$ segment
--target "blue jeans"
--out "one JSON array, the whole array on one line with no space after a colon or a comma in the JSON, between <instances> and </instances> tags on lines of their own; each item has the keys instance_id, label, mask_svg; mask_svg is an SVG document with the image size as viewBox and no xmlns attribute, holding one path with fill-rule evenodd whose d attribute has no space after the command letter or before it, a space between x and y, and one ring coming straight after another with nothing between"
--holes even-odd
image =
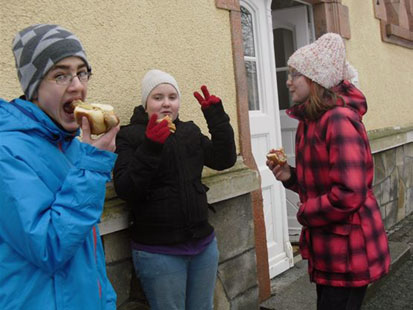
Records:
<instances>
[{"instance_id":1,"label":"blue jeans","mask_svg":"<svg viewBox=\"0 0 413 310\"><path fill-rule=\"evenodd\" d=\"M218 258L219 254L215 237L205 250L199 254L192 256L156 254L143 251L132 250L133 261L135 270L142 286L143 290L152 310L209 310L213 309L213 300L218 264Z\"/></svg>"}]
</instances>

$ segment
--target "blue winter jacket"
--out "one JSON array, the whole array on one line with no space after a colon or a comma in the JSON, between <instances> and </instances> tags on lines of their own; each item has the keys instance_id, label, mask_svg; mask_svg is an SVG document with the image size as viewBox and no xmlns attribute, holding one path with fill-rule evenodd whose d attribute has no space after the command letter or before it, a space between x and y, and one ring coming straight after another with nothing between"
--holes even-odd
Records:
<instances>
[{"instance_id":1,"label":"blue winter jacket","mask_svg":"<svg viewBox=\"0 0 413 310\"><path fill-rule=\"evenodd\" d=\"M19 99L8 102L0 99L0 309L61 310L101 310L116 309L116 295L106 275L104 255L97 224L102 213L105 195L105 183L110 180L110 174L116 157L114 153L102 151L90 145L80 142L75 136L61 129L41 110L31 102Z\"/></svg>"}]
</instances>

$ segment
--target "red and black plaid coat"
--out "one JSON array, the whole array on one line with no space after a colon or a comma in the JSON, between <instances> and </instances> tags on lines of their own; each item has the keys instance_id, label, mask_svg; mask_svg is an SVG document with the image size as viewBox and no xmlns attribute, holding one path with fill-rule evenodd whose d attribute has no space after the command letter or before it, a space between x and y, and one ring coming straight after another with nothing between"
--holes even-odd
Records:
<instances>
[{"instance_id":1,"label":"red and black plaid coat","mask_svg":"<svg viewBox=\"0 0 413 310\"><path fill-rule=\"evenodd\" d=\"M310 121L305 118L303 104L292 107L287 113L300 121L296 136L296 168L292 168L292 178L283 185L299 193L301 204L297 216L298 221L303 225L300 243L302 257L309 260L310 279L318 284L349 287L363 286L378 279L389 271L390 258L387 239L378 205L372 189L373 173L373 162L367 135L362 119L367 110L366 98L357 88L348 81L344 81L333 89L338 96L336 107L326 112L316 121Z\"/></svg>"}]
</instances>

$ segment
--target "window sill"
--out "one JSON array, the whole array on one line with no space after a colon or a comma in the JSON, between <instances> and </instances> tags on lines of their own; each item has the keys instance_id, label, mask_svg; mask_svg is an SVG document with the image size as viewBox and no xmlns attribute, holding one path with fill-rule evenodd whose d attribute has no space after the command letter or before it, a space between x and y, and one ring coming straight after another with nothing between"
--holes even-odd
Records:
<instances>
[{"instance_id":1,"label":"window sill","mask_svg":"<svg viewBox=\"0 0 413 310\"><path fill-rule=\"evenodd\" d=\"M411 31L407 29L393 24L389 24L383 21L381 21L382 33L382 37L383 41L394 44L404 47L408 48L413 49L413 31Z\"/></svg>"},{"instance_id":2,"label":"window sill","mask_svg":"<svg viewBox=\"0 0 413 310\"><path fill-rule=\"evenodd\" d=\"M408 127L392 127L369 131L368 134L371 150L373 154L377 153L400 146L406 144L413 142L413 125Z\"/></svg>"},{"instance_id":3,"label":"window sill","mask_svg":"<svg viewBox=\"0 0 413 310\"><path fill-rule=\"evenodd\" d=\"M236 164L232 168L219 172L209 169L205 169L203 175L202 182L210 188L207 194L208 202L212 204L225 200L237 197L251 192L259 188L259 180L257 172L246 167L243 162L241 157L238 157ZM106 196L104 209L99 226L100 234L103 235L126 229L128 226L128 208L125 202L117 197L112 182L106 185Z\"/></svg>"}]
</instances>

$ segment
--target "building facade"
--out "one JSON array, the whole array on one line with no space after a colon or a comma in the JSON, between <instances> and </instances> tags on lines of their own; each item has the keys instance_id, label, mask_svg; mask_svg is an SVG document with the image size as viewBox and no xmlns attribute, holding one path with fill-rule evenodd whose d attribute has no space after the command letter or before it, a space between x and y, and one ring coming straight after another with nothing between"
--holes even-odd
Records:
<instances>
[{"instance_id":1,"label":"building facade","mask_svg":"<svg viewBox=\"0 0 413 310\"><path fill-rule=\"evenodd\" d=\"M84 44L93 72L88 96L90 101L113 104L123 124L128 123L134 107L140 104L140 82L147 69L158 68L176 76L183 98L180 117L184 120L192 119L207 134L206 124L192 93L204 84L215 94L221 97L236 134L238 161L234 167L219 173L205 169L203 181L209 188L208 199L217 211L209 216L216 229L220 255L215 301L215 309L253 309L271 295L270 280L294 265L293 246L301 229L294 217L294 195L283 189L265 167L265 153L269 148L285 146L292 164L294 160L294 135L296 124L284 116L290 103L285 87L286 61L294 50L313 41L326 32L338 32L345 40L348 59L359 74L354 81L366 95L369 109L364 121L369 135L375 163L374 187L386 226L390 227L412 212L413 206L413 118L410 113L413 75L413 5L411 0L258 0L147 1L129 0L117 2L107 0L71 1L34 0L9 1L1 0L2 18L0 25L0 97L10 100L21 95L10 45L15 33L28 25L39 23L56 23L74 32ZM128 211L123 201L116 197L112 186L108 183L105 209L100 226L106 253L108 273L118 294L118 309L146 309L145 299L133 272L128 237Z\"/></svg>"}]
</instances>

